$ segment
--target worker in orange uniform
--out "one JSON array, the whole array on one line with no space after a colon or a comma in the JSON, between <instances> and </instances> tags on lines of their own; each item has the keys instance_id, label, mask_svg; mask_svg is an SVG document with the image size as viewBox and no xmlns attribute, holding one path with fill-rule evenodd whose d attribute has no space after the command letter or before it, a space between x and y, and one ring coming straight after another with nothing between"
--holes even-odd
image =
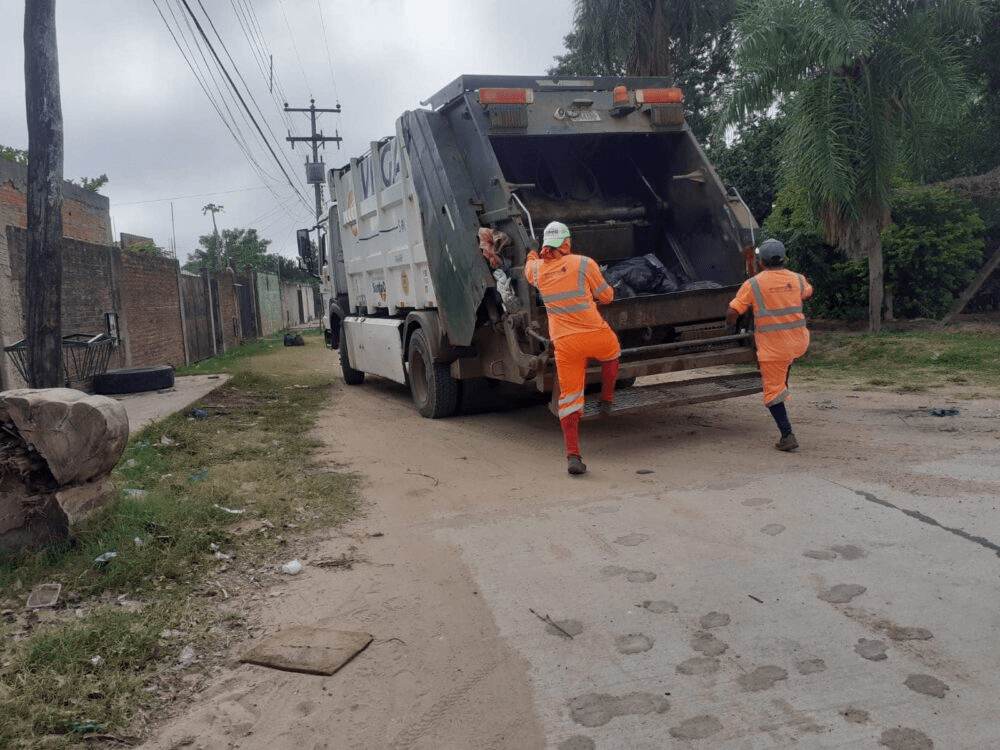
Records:
<instances>
[{"instance_id":1,"label":"worker in orange uniform","mask_svg":"<svg viewBox=\"0 0 1000 750\"><path fill-rule=\"evenodd\" d=\"M736 296L729 304L726 321L729 326L735 325L739 316L752 307L755 320L755 339L758 361L762 376L765 405L769 410L782 436L775 446L780 451L792 451L799 447L791 426L784 403L789 394L788 378L792 362L806 352L810 342L810 338L801 304L813 294L813 288L804 276L782 267L786 258L786 248L777 239L767 239L757 249L758 258L764 269L743 283Z\"/></svg>"},{"instance_id":2,"label":"worker in orange uniform","mask_svg":"<svg viewBox=\"0 0 1000 750\"><path fill-rule=\"evenodd\" d=\"M614 299L614 290L605 280L596 262L586 256L571 254L570 230L562 222L550 222L544 230L541 256L532 250L528 255L524 269L526 279L541 292L547 312L549 338L554 346L558 386L558 414L565 440L569 474L580 475L587 471L579 450L579 424L584 407L586 369L589 358L601 362L602 382L599 410L604 415L611 414L615 383L619 367L620 345L616 335L598 311L595 301L606 304Z\"/></svg>"}]
</instances>

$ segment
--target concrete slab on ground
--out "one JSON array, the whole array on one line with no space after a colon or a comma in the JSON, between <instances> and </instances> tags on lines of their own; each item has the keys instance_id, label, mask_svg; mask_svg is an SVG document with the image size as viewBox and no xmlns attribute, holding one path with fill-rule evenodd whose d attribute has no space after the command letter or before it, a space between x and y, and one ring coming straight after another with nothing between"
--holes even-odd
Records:
<instances>
[{"instance_id":1,"label":"concrete slab on ground","mask_svg":"<svg viewBox=\"0 0 1000 750\"><path fill-rule=\"evenodd\" d=\"M174 388L128 394L121 394L110 396L124 405L128 414L130 434L133 434L149 424L164 419L177 412L183 410L225 383L231 376L224 374L175 377Z\"/></svg>"}]
</instances>

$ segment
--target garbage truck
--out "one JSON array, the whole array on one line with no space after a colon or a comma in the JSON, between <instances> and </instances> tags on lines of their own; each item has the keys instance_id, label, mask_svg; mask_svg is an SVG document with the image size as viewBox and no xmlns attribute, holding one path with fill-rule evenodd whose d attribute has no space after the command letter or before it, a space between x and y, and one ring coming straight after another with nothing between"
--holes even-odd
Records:
<instances>
[{"instance_id":1,"label":"garbage truck","mask_svg":"<svg viewBox=\"0 0 1000 750\"><path fill-rule=\"evenodd\" d=\"M396 120L394 133L371 143L367 151L325 174L331 195L324 274L328 282L327 345L337 350L345 384L361 385L369 375L408 385L418 412L429 419L453 416L496 387L527 391L541 399L555 390L554 356L543 301L523 275L524 262L547 223L556 219L570 227L573 251L593 258L615 288L615 300L599 307L623 346L614 411L715 400L761 392L760 374L752 367L718 367L754 363L755 353L747 320L734 331L724 324L729 300L753 269L758 226L736 190L723 185L685 121L682 92L662 78L484 76L463 75ZM591 392L600 384L600 369L595 362L586 375ZM585 405L584 419L598 414L593 393ZM646 378L637 386L637 377L679 372L679 378Z\"/></svg>"}]
</instances>

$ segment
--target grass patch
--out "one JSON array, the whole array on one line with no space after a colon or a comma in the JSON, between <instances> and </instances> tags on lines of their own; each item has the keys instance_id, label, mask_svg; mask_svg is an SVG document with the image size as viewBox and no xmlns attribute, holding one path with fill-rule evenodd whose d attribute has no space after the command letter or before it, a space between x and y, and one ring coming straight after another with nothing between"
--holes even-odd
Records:
<instances>
[{"instance_id":1,"label":"grass patch","mask_svg":"<svg viewBox=\"0 0 1000 750\"><path fill-rule=\"evenodd\" d=\"M908 332L887 332L878 334L814 331L809 352L795 364L795 376L828 387L844 386L859 390L887 390L904 393L951 389L958 396L971 386L979 393L1000 394L1000 385L996 384L995 373L1000 363L1000 341L994 332L979 330L969 331L937 329Z\"/></svg>"},{"instance_id":2,"label":"grass patch","mask_svg":"<svg viewBox=\"0 0 1000 750\"><path fill-rule=\"evenodd\" d=\"M256 588L284 562L286 537L340 524L357 512L356 477L330 471L314 458L320 443L309 434L316 416L331 395L330 358L319 335L306 335L306 347L250 346L222 364L234 376L196 405L203 418L178 413L133 435L114 473L118 497L94 516L75 526L71 540L0 559L0 747L26 748L72 747L102 733L127 738L147 715L178 695L178 684L234 639L246 637L237 609L220 605L233 593L235 601L251 570ZM46 582L63 584L60 603L54 609L26 610L25 600L33 585ZM192 665L181 664L186 649L200 656ZM102 564L96 558L110 551L116 555Z\"/></svg>"}]
</instances>

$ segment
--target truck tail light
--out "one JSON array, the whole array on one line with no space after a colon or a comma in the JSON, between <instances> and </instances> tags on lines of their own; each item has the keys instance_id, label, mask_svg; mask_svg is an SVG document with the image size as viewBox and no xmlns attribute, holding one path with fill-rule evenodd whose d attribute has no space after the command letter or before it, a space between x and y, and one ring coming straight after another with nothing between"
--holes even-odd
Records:
<instances>
[{"instance_id":1,"label":"truck tail light","mask_svg":"<svg viewBox=\"0 0 1000 750\"><path fill-rule=\"evenodd\" d=\"M479 90L479 104L528 104L533 103L533 90L520 88L484 88Z\"/></svg>"},{"instance_id":2,"label":"truck tail light","mask_svg":"<svg viewBox=\"0 0 1000 750\"><path fill-rule=\"evenodd\" d=\"M683 92L678 88L657 88L655 89L637 89L635 93L635 99L638 104L670 104L683 102Z\"/></svg>"}]
</instances>

